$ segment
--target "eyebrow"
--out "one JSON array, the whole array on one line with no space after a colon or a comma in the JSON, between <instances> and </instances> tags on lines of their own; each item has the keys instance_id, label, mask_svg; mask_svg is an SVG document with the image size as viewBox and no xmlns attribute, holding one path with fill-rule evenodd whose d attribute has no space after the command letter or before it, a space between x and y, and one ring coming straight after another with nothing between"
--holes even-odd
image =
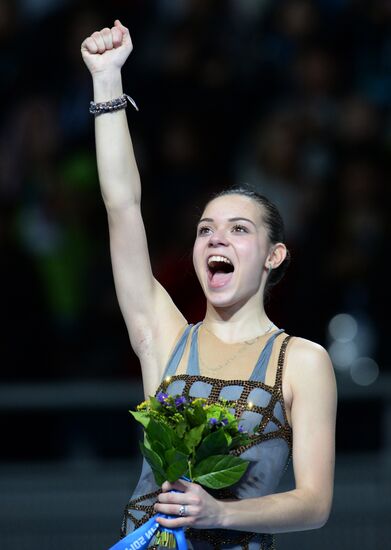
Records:
<instances>
[{"instance_id":1,"label":"eyebrow","mask_svg":"<svg viewBox=\"0 0 391 550\"><path fill-rule=\"evenodd\" d=\"M229 222L244 221L251 223L256 229L256 224L251 220L247 218L243 217L236 217L228 219ZM203 222L209 222L213 223L214 221L214 219L210 218L203 218L199 220L198 225Z\"/></svg>"}]
</instances>

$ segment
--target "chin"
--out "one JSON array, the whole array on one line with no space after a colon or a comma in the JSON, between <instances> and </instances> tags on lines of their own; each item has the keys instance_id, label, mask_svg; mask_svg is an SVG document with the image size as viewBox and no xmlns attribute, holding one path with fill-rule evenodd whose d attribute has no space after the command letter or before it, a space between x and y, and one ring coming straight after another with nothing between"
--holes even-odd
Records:
<instances>
[{"instance_id":1,"label":"chin","mask_svg":"<svg viewBox=\"0 0 391 550\"><path fill-rule=\"evenodd\" d=\"M226 288L218 290L211 290L207 285L202 287L206 299L209 304L216 308L226 308L239 307L245 304L259 293L259 286L252 287L248 288L246 292L243 292L243 288L241 288L236 285L232 288Z\"/></svg>"},{"instance_id":2,"label":"chin","mask_svg":"<svg viewBox=\"0 0 391 550\"><path fill-rule=\"evenodd\" d=\"M238 293L233 289L226 289L218 291L211 291L210 289L204 290L204 294L208 303L216 308L229 308L239 304L246 299L242 296L238 295Z\"/></svg>"}]
</instances>

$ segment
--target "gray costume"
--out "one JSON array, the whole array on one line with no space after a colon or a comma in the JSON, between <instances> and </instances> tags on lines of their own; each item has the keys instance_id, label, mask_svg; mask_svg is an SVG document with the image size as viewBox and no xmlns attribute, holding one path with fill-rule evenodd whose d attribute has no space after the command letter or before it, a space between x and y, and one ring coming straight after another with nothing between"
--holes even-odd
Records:
<instances>
[{"instance_id":1,"label":"gray costume","mask_svg":"<svg viewBox=\"0 0 391 550\"><path fill-rule=\"evenodd\" d=\"M253 498L275 493L282 475L288 466L292 451L292 430L287 421L282 391L282 373L286 347L291 336L284 337L279 354L275 386L266 385L264 381L275 338L282 333L282 329L274 331L263 348L249 380L223 380L200 375L198 355L198 330L201 323L187 327L172 353L163 376L163 380L156 393L163 391L172 395L180 394L189 397L200 397L207 398L209 404L222 399L228 400L245 431L252 433L255 426L261 425L249 444L237 450L236 454L250 461L247 471L237 484L225 490L209 492L218 498ZM274 535L219 529L204 530L198 529L186 529L186 536L189 549L200 550L270 550L275 549ZM154 513L153 506L160 490L155 481L150 467L144 458L140 479L128 504L125 509L121 532L122 538L147 521ZM175 375L185 349L188 337L192 338L186 374Z\"/></svg>"}]
</instances>

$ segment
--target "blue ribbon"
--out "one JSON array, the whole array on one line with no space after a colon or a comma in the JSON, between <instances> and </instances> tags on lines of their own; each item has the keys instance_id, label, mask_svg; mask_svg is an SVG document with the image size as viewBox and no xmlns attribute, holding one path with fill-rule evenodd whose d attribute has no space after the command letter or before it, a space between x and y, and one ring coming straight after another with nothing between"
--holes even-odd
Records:
<instances>
[{"instance_id":1,"label":"blue ribbon","mask_svg":"<svg viewBox=\"0 0 391 550\"><path fill-rule=\"evenodd\" d=\"M178 550L187 550L187 545L183 528L177 528L173 529L164 527L157 523L156 518L161 517L171 519L173 517L161 514L157 514L151 518L144 524L111 547L109 550L141 550L148 547L151 540L155 535L157 531L165 531L174 535L177 547Z\"/></svg>"},{"instance_id":2,"label":"blue ribbon","mask_svg":"<svg viewBox=\"0 0 391 550\"><path fill-rule=\"evenodd\" d=\"M162 517L166 519L173 519L172 516L161 514L157 514L151 518L144 524L109 548L109 550L141 550L148 547L151 540L159 530L173 534L175 538L177 550L187 550L187 544L183 528L180 527L173 529L161 526L156 520L158 517ZM185 476L181 478L190 482L191 480ZM174 490L173 492L182 492Z\"/></svg>"}]
</instances>

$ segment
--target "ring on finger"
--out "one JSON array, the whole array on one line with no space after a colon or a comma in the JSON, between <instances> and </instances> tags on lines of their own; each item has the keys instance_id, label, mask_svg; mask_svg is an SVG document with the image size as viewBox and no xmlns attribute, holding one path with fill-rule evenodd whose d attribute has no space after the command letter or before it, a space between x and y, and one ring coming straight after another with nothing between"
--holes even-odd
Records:
<instances>
[{"instance_id":1,"label":"ring on finger","mask_svg":"<svg viewBox=\"0 0 391 550\"><path fill-rule=\"evenodd\" d=\"M181 505L179 509L179 516L184 517L187 515L186 510L186 505Z\"/></svg>"}]
</instances>

